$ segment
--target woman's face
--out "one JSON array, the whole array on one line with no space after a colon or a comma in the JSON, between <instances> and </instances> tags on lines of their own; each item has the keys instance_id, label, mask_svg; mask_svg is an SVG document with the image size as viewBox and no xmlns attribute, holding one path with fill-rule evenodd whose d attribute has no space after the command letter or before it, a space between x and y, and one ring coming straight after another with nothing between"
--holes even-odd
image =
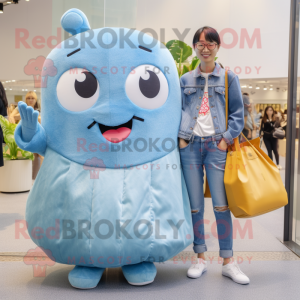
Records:
<instances>
[{"instance_id":1,"label":"woman's face","mask_svg":"<svg viewBox=\"0 0 300 300\"><path fill-rule=\"evenodd\" d=\"M37 101L33 96L28 96L26 99L26 104L29 106L33 107L33 109Z\"/></svg>"},{"instance_id":2,"label":"woman's face","mask_svg":"<svg viewBox=\"0 0 300 300\"><path fill-rule=\"evenodd\" d=\"M266 112L269 117L271 117L273 113L273 109L270 107L269 107Z\"/></svg>"},{"instance_id":3,"label":"woman's face","mask_svg":"<svg viewBox=\"0 0 300 300\"><path fill-rule=\"evenodd\" d=\"M194 44L194 49L198 58L200 59L200 61L206 63L204 64L208 64L215 61L215 58L220 46L215 42L210 42L205 39L205 37L204 32L202 32L199 38L199 42L195 45ZM208 49L207 43L209 45L213 45L216 47L212 50ZM200 45L204 45L204 48L201 50L197 48L197 44Z\"/></svg>"},{"instance_id":4,"label":"woman's face","mask_svg":"<svg viewBox=\"0 0 300 300\"><path fill-rule=\"evenodd\" d=\"M287 120L287 114L283 114L283 119L286 120Z\"/></svg>"}]
</instances>

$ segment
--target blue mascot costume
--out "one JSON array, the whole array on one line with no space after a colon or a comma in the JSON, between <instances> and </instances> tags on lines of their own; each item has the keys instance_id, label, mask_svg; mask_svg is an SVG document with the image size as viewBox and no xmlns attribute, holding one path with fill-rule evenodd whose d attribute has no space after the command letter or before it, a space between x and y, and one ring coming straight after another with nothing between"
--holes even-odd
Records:
<instances>
[{"instance_id":1,"label":"blue mascot costume","mask_svg":"<svg viewBox=\"0 0 300 300\"><path fill-rule=\"evenodd\" d=\"M21 118L15 132L15 138L19 148L43 155L45 158L28 198L26 210L26 219L30 236L36 244L51 253L57 263L76 265L69 274L69 282L73 287L85 289L97 287L105 268L121 267L126 280L133 285L143 285L153 282L156 275L155 262L163 262L173 257L193 242L193 229L188 196L180 165L177 138L181 117L181 97L177 70L172 56L163 44L136 30L121 28L103 28L92 30L84 13L77 9L71 9L62 16L61 23L63 28L73 35L51 51L44 63L42 77L44 84L42 90L42 120L40 125L37 120L38 113L24 103L19 103Z\"/></svg>"}]
</instances>

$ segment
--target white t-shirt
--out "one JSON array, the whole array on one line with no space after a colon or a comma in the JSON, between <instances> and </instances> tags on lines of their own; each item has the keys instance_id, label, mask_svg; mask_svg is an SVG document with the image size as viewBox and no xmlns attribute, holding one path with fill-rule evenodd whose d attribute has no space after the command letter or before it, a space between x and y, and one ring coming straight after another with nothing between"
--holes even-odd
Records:
<instances>
[{"instance_id":1,"label":"white t-shirt","mask_svg":"<svg viewBox=\"0 0 300 300\"><path fill-rule=\"evenodd\" d=\"M202 73L202 74L205 78L205 85L204 92L201 105L197 119L197 121L194 127L193 132L195 135L202 136L211 136L215 135L215 131L211 114L210 109L208 94L208 76L212 73Z\"/></svg>"}]
</instances>

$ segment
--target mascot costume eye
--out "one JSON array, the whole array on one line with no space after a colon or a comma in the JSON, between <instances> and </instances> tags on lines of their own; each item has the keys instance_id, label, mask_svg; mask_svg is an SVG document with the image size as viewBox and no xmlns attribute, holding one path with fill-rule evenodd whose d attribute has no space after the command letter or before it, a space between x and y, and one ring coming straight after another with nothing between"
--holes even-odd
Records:
<instances>
[{"instance_id":1,"label":"mascot costume eye","mask_svg":"<svg viewBox=\"0 0 300 300\"><path fill-rule=\"evenodd\" d=\"M177 138L181 117L181 96L178 76L174 60L166 47L151 37L136 30L121 28L103 28L92 30L84 13L77 9L71 9L62 16L61 23L63 28L73 35L51 51L44 63L42 74L43 83L41 124L37 122L38 113L24 103L19 103L21 118L15 132L15 139L20 148L43 155L45 158L28 198L26 210L26 219L30 236L35 243L50 253L57 263L76 265L69 275L69 282L73 287L85 289L96 287L106 268L121 267L126 280L132 285L144 285L152 282L156 275L155 263L169 260L193 242L193 229L188 196L180 165Z\"/></svg>"}]
</instances>

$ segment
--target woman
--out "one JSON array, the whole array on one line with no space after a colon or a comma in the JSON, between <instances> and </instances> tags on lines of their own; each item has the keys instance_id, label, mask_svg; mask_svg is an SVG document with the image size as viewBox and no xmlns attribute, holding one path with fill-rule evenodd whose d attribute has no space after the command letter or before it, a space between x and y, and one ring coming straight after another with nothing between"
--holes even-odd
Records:
<instances>
[{"instance_id":1,"label":"woman","mask_svg":"<svg viewBox=\"0 0 300 300\"><path fill-rule=\"evenodd\" d=\"M248 140L255 139L256 137L256 132L257 128L254 118L255 120L255 118L254 114L252 110L253 106L253 104L251 104L248 108L248 115L247 122L245 127L249 128L251 133L248 137L247 136Z\"/></svg>"},{"instance_id":2,"label":"woman","mask_svg":"<svg viewBox=\"0 0 300 300\"><path fill-rule=\"evenodd\" d=\"M243 93L242 95L244 106L244 128L242 132L246 138L251 139L252 135L252 129L248 127L248 119L250 119L250 114L248 110L248 109L251 105L249 95L248 93ZM241 138L240 142L244 142L245 140L245 139L241 134Z\"/></svg>"},{"instance_id":3,"label":"woman","mask_svg":"<svg viewBox=\"0 0 300 300\"><path fill-rule=\"evenodd\" d=\"M27 105L33 107L34 110L38 110L40 113L40 109L38 104L37 97L36 93L34 91L30 91L26 94L25 99L25 101ZM18 106L16 106L16 107L9 116L9 121L14 124L16 123L15 121L15 117L18 116L20 116L18 108ZM39 117L39 122L40 120L40 115Z\"/></svg>"},{"instance_id":4,"label":"woman","mask_svg":"<svg viewBox=\"0 0 300 300\"><path fill-rule=\"evenodd\" d=\"M7 115L8 103L5 90L3 86L1 80L0 83L0 115L4 116L5 118ZM4 164L3 157L3 150L2 143L4 143L3 132L1 126L0 127L0 166L1 168Z\"/></svg>"},{"instance_id":5,"label":"woman","mask_svg":"<svg viewBox=\"0 0 300 300\"><path fill-rule=\"evenodd\" d=\"M285 132L285 137L286 139L286 134L287 120L287 111L285 110L283 114L283 117L281 122L280 127L282 127Z\"/></svg>"},{"instance_id":6,"label":"woman","mask_svg":"<svg viewBox=\"0 0 300 300\"><path fill-rule=\"evenodd\" d=\"M201 63L193 72L188 72L181 77L182 105L182 117L178 137L182 167L188 191L194 228L194 252L198 254L197 263L192 265L186 274L192 278L198 278L208 268L204 253L207 249L205 242L203 218L204 212L203 171L204 165L212 197L214 212L217 222L217 227L220 250L219 254L223 259L222 274L241 284L246 284L250 282L248 277L242 272L236 262L229 263L233 253L232 223L231 214L228 205L224 183L224 173L228 144L233 144L235 138L239 136L244 127L244 106L238 77L232 71L228 72L229 99L228 110L228 131L225 122L225 70L215 61L215 57L220 47L220 37L216 30L210 27L203 27L196 31L193 40L193 48Z\"/></svg>"},{"instance_id":7,"label":"woman","mask_svg":"<svg viewBox=\"0 0 300 300\"><path fill-rule=\"evenodd\" d=\"M268 152L268 156L273 160L272 154L272 150L275 156L277 167L279 170L283 168L279 165L278 140L278 139L273 137L273 134L274 128L280 127L279 120L276 120L276 114L272 106L267 106L265 109L264 115L261 121L260 132L259 130L259 135L261 138L261 132L263 132L263 139Z\"/></svg>"}]
</instances>

